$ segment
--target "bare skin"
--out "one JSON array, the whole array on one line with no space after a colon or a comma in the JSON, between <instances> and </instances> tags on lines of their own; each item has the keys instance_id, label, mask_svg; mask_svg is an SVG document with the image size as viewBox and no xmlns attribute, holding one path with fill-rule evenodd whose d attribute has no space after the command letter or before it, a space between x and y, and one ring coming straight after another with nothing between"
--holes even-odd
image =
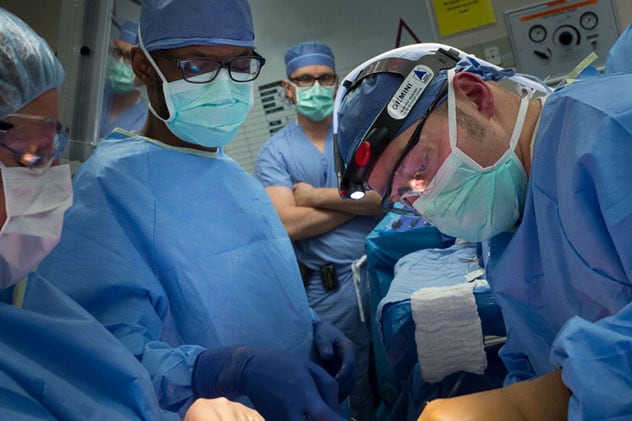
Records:
<instances>
[{"instance_id":1,"label":"bare skin","mask_svg":"<svg viewBox=\"0 0 632 421\"><path fill-rule=\"evenodd\" d=\"M561 381L561 371L559 370L529 381L518 382L507 387L462 396L448 399L437 399L429 402L417 421L562 421L567 419L568 403L570 396L570 392Z\"/></svg>"},{"instance_id":2,"label":"bare skin","mask_svg":"<svg viewBox=\"0 0 632 421\"><path fill-rule=\"evenodd\" d=\"M197 399L190 407L185 415L184 421L265 421L263 417L256 411L240 403L231 401L225 398L221 397L213 399Z\"/></svg>"}]
</instances>

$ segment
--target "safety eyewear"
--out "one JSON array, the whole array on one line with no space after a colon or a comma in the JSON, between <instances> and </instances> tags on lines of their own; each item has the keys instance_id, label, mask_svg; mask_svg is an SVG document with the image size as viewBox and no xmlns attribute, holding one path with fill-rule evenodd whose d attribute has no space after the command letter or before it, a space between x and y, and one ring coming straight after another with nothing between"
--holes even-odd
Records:
<instances>
[{"instance_id":1,"label":"safety eyewear","mask_svg":"<svg viewBox=\"0 0 632 421\"><path fill-rule=\"evenodd\" d=\"M252 56L242 56L236 57L223 61L210 58L195 58L181 59L174 57L165 50L157 50L156 52L162 57L176 64L180 70L184 80L190 83L195 83L199 84L211 82L216 78L222 68L226 68L231 79L237 82L247 82L255 80L259 75L262 67L265 63L265 59L254 51Z\"/></svg>"},{"instance_id":2,"label":"safety eyewear","mask_svg":"<svg viewBox=\"0 0 632 421\"><path fill-rule=\"evenodd\" d=\"M342 198L360 199L364 197L368 188L367 183L368 178L375 165L415 105L421 98L425 90L440 71L455 67L459 60L459 54L456 50L439 48L434 54L427 54L414 61L395 57L382 59L370 64L353 80L344 80L343 85L343 95L358 86L364 78L380 73L391 73L401 75L404 80L364 134L358 145L352 153L352 157L346 167L341 156L336 133L334 137L334 150L339 186L339 193ZM398 163L400 163L419 140L419 135L428 115L445 94L447 87L445 86L439 90L431 105L422 118ZM390 196L398 165L390 177L388 197ZM393 199L385 199L382 204L393 209L397 208Z\"/></svg>"},{"instance_id":3,"label":"safety eyewear","mask_svg":"<svg viewBox=\"0 0 632 421\"><path fill-rule=\"evenodd\" d=\"M317 80L320 86L333 86L337 81L337 74L324 74L319 76L307 75L301 75L293 78L289 78L289 80L299 87L312 87Z\"/></svg>"},{"instance_id":4,"label":"safety eyewear","mask_svg":"<svg viewBox=\"0 0 632 421\"><path fill-rule=\"evenodd\" d=\"M382 201L382 208L388 211L400 214L411 215L418 214L412 205L425 191L427 178L426 173L426 163L420 162L420 157L410 153L414 147L418 144L422 130L429 115L447 94L448 86L447 80L440 89L437 95L418 123L407 144L397 161L388 179Z\"/></svg>"},{"instance_id":5,"label":"safety eyewear","mask_svg":"<svg viewBox=\"0 0 632 421\"><path fill-rule=\"evenodd\" d=\"M25 167L32 169L46 169L56 160L60 158L68 141L69 129L63 125L57 120L42 116L16 113L7 116L4 120L0 121L0 147L10 152L15 160Z\"/></svg>"}]
</instances>

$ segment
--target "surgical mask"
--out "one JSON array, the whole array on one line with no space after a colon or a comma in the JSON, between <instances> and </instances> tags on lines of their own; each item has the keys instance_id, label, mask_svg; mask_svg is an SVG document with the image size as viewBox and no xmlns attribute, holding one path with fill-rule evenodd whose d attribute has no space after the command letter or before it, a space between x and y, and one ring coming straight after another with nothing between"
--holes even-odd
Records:
<instances>
[{"instance_id":1,"label":"surgical mask","mask_svg":"<svg viewBox=\"0 0 632 421\"><path fill-rule=\"evenodd\" d=\"M297 104L296 104L298 112L313 121L320 121L324 119L333 112L335 86L322 86L316 81L313 86L307 87L302 87L292 84L296 90Z\"/></svg>"},{"instance_id":2,"label":"surgical mask","mask_svg":"<svg viewBox=\"0 0 632 421\"><path fill-rule=\"evenodd\" d=\"M164 119L157 114L150 105L150 109L154 115L164 121L171 132L183 140L205 147L218 147L229 143L245 120L253 104L253 82L236 82L231 79L226 69L222 69L214 80L208 83L191 83L183 79L171 82L167 82L159 69L154 66L163 80L162 86L165 99L170 115L168 119Z\"/></svg>"},{"instance_id":3,"label":"surgical mask","mask_svg":"<svg viewBox=\"0 0 632 421\"><path fill-rule=\"evenodd\" d=\"M154 115L165 123L172 133L184 141L206 147L219 147L228 143L232 140L243 123L252 107L254 86L253 82L236 82L231 79L226 68L221 69L215 79L207 83L191 83L183 79L169 82L145 47L141 37L138 44L162 81L162 88L165 101L170 116L166 119L157 114L150 102L148 107Z\"/></svg>"},{"instance_id":4,"label":"surgical mask","mask_svg":"<svg viewBox=\"0 0 632 421\"><path fill-rule=\"evenodd\" d=\"M449 86L448 95L448 112L449 134L452 151L441 166L423 194L413 203L413 207L429 222L436 226L442 233L469 241L477 242L485 240L512 228L519 218L524 204L527 185L526 171L516 154L515 150L524 122L529 102L533 91L525 91L522 97L517 118L510 141L509 148L495 164L487 168L481 166L457 147L456 106L452 80L455 71L451 69L448 73Z\"/></svg>"},{"instance_id":5,"label":"surgical mask","mask_svg":"<svg viewBox=\"0 0 632 421\"><path fill-rule=\"evenodd\" d=\"M127 64L122 60L118 60L113 58L110 58L107 69L106 78L107 83L111 86L114 91L119 94L128 93L134 89L135 75L131 66Z\"/></svg>"},{"instance_id":6,"label":"surgical mask","mask_svg":"<svg viewBox=\"0 0 632 421\"><path fill-rule=\"evenodd\" d=\"M0 289L8 288L32 271L49 253L60 239L64 213L72 204L72 191L69 165L58 165L45 170L31 170L24 167L9 167L0 166L7 218L0 230Z\"/></svg>"}]
</instances>

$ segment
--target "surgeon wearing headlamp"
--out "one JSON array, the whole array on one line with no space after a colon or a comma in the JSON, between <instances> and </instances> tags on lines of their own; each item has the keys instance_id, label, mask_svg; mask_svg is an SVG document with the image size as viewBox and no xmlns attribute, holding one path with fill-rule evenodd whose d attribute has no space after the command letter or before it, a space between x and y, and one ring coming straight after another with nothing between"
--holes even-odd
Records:
<instances>
[{"instance_id":1,"label":"surgeon wearing headlamp","mask_svg":"<svg viewBox=\"0 0 632 421\"><path fill-rule=\"evenodd\" d=\"M446 234L472 241L489 240L488 280L503 311L509 337L500 354L509 372L503 389L457 398L432 401L419 419L561 419L621 419L632 416L632 361L629 350L632 345L632 261L632 187L628 159L632 154L631 97L619 95L618 90L632 82L630 73L600 75L592 68L585 69L575 81L553 92L534 78L516 74L442 44L418 44L386 52L358 66L346 76L336 102L335 136L337 140L341 196L350 196L370 187L383 195L383 207L397 212L420 214ZM455 57L451 65L441 66L423 61L424 57ZM434 77L426 85L415 66ZM404 103L409 112L398 112Z\"/></svg>"}]
</instances>

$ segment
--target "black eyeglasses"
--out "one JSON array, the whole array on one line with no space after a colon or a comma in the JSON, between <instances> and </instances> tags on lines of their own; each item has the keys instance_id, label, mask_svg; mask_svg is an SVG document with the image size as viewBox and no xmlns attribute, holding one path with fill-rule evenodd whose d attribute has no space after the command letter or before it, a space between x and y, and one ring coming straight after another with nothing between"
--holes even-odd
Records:
<instances>
[{"instance_id":1,"label":"black eyeglasses","mask_svg":"<svg viewBox=\"0 0 632 421\"><path fill-rule=\"evenodd\" d=\"M14 113L7 116L5 120L0 121L0 146L10 152L13 158L22 165L30 169L41 168L46 169L57 159L61 156L67 143L69 133L69 129L61 124L58 120L36 115Z\"/></svg>"},{"instance_id":2,"label":"black eyeglasses","mask_svg":"<svg viewBox=\"0 0 632 421\"><path fill-rule=\"evenodd\" d=\"M165 50L155 50L160 56L170 61L175 63L182 73L183 79L190 83L208 83L214 80L217 76L222 68L227 68L230 78L237 82L248 82L254 80L259 76L261 69L265 63L265 59L254 51L252 56L240 56L223 61L210 58L195 58L181 59L174 57Z\"/></svg>"},{"instance_id":3,"label":"black eyeglasses","mask_svg":"<svg viewBox=\"0 0 632 421\"><path fill-rule=\"evenodd\" d=\"M301 75L294 78L289 78L289 80L295 84L300 87L308 87L313 86L316 81L322 86L331 86L335 84L337 80L337 74L324 74L319 76L307 75Z\"/></svg>"}]
</instances>

